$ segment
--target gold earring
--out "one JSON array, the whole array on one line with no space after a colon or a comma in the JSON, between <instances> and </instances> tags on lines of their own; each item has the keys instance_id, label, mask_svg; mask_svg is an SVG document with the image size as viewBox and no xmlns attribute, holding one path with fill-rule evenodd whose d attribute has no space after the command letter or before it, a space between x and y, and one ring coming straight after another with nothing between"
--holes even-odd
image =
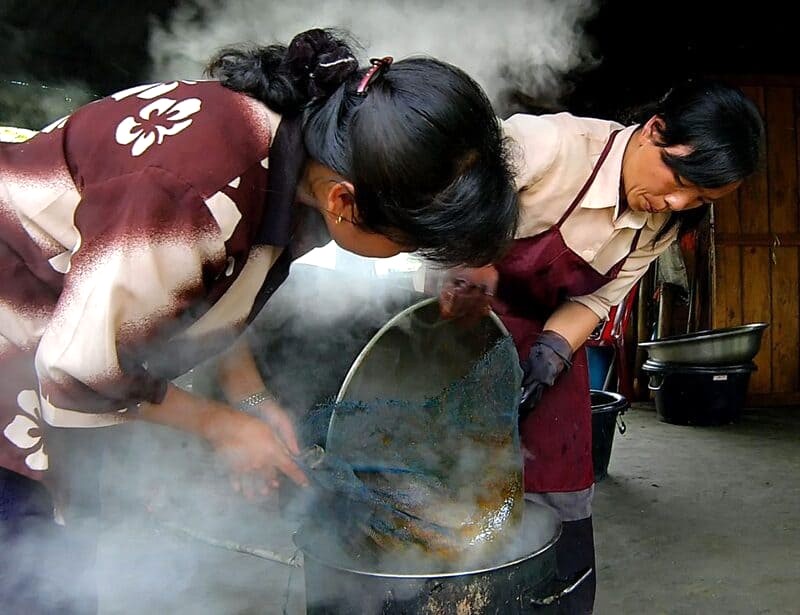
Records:
<instances>
[{"instance_id":1,"label":"gold earring","mask_svg":"<svg viewBox=\"0 0 800 615\"><path fill-rule=\"evenodd\" d=\"M340 224L343 218L342 215L338 215L336 220L336 224Z\"/></svg>"}]
</instances>

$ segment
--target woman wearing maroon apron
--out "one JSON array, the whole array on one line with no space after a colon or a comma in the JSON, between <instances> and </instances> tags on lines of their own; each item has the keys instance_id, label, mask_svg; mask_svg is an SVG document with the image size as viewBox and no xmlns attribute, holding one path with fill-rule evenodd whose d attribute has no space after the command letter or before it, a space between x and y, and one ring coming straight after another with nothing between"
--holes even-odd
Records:
<instances>
[{"instance_id":1,"label":"woman wearing maroon apron","mask_svg":"<svg viewBox=\"0 0 800 615\"><path fill-rule=\"evenodd\" d=\"M756 168L761 155L763 128L758 111L739 91L720 84L687 84L670 92L641 123L626 128L613 122L577 117L566 113L544 116L515 115L505 122L506 134L515 142L523 156L517 178L520 206L520 225L514 245L494 267L450 271L440 298L444 316L463 317L494 307L514 338L525 374L520 415L527 498L553 508L563 521L563 532L556 549L560 578L569 581L595 565L591 509L594 486L591 446L591 410L585 340L612 306L619 304L652 262L682 232L698 222L708 204L736 189ZM594 576L561 603L562 613L591 613L594 600Z\"/></svg>"}]
</instances>

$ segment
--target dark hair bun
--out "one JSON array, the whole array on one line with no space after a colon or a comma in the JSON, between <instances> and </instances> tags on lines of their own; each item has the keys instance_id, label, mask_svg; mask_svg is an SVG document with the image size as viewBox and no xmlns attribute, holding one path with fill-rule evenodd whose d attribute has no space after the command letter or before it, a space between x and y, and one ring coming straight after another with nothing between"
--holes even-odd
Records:
<instances>
[{"instance_id":1,"label":"dark hair bun","mask_svg":"<svg viewBox=\"0 0 800 615\"><path fill-rule=\"evenodd\" d=\"M296 35L289 45L284 60L285 69L293 75L298 83L306 83L308 99L328 96L334 91L353 73L358 69L358 62L347 43L327 29L313 29Z\"/></svg>"},{"instance_id":2,"label":"dark hair bun","mask_svg":"<svg viewBox=\"0 0 800 615\"><path fill-rule=\"evenodd\" d=\"M331 30L312 29L295 36L288 47L282 45L256 46L232 46L220 50L207 67L208 74L219 79L224 86L257 98L278 113L298 113L309 100L328 97L358 69L358 62L346 41Z\"/></svg>"}]
</instances>

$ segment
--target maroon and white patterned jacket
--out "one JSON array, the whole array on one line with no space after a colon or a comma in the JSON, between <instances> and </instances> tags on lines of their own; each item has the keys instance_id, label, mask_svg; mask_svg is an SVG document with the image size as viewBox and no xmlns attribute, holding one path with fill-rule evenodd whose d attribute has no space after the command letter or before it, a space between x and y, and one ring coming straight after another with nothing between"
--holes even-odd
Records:
<instances>
[{"instance_id":1,"label":"maroon and white patterned jacket","mask_svg":"<svg viewBox=\"0 0 800 615\"><path fill-rule=\"evenodd\" d=\"M251 97L230 91L215 81L182 82L141 85L89 104L20 144L0 144L0 371L5 358L26 354L35 359L41 418L52 426L101 426L122 420L127 407L144 400L158 402L164 395L166 382L229 344L251 320L288 271L294 219L294 194L304 158L299 122L282 118ZM0 391L0 428L11 429L8 398L16 399L20 391Z\"/></svg>"}]
</instances>

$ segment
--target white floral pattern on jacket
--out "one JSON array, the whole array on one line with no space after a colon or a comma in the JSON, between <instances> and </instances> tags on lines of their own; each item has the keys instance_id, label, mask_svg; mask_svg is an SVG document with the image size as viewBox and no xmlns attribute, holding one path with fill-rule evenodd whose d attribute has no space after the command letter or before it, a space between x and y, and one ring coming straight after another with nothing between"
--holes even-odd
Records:
<instances>
[{"instance_id":1,"label":"white floral pattern on jacket","mask_svg":"<svg viewBox=\"0 0 800 615\"><path fill-rule=\"evenodd\" d=\"M122 145L133 144L131 151L133 157L139 156L154 144L162 144L167 136L178 134L192 124L191 116L198 112L201 107L201 101L196 98L190 98L179 101L168 98L159 98L143 107L138 114L138 119L130 116L123 119L117 127L115 137L117 142Z\"/></svg>"},{"instance_id":2,"label":"white floral pattern on jacket","mask_svg":"<svg viewBox=\"0 0 800 615\"><path fill-rule=\"evenodd\" d=\"M41 416L38 392L31 390L23 390L18 395L17 402L23 413L15 416L11 423L6 426L3 431L4 436L17 447L24 450L35 449L25 457L25 464L34 471L46 471L49 466L49 459L44 446L41 430Z\"/></svg>"}]
</instances>

